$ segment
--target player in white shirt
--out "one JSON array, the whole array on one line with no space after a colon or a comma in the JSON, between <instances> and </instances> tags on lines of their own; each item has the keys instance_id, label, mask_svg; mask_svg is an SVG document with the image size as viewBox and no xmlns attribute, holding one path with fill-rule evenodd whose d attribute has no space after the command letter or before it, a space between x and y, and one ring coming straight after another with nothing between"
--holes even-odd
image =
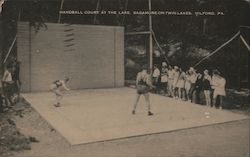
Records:
<instances>
[{"instance_id":1,"label":"player in white shirt","mask_svg":"<svg viewBox=\"0 0 250 157\"><path fill-rule=\"evenodd\" d=\"M154 65L154 70L152 75L153 79L153 85L156 87L155 92L158 92L159 88L159 82L161 73L160 72L159 67L158 69L157 65Z\"/></svg>"},{"instance_id":2,"label":"player in white shirt","mask_svg":"<svg viewBox=\"0 0 250 157\"><path fill-rule=\"evenodd\" d=\"M56 96L56 104L53 105L56 107L60 107L60 102L63 97L63 96L60 89L61 89L61 87L66 90L71 90L66 86L67 82L68 84L69 78L65 78L64 80L58 80L54 81L52 85L51 84L50 89Z\"/></svg>"},{"instance_id":3,"label":"player in white shirt","mask_svg":"<svg viewBox=\"0 0 250 157\"><path fill-rule=\"evenodd\" d=\"M218 97L219 99L219 109L222 109L223 97L227 95L226 94L225 88L226 82L225 78L224 78L221 76L219 71L214 69L213 74L211 81L212 89L214 90L213 95L213 104L216 108L216 101Z\"/></svg>"}]
</instances>

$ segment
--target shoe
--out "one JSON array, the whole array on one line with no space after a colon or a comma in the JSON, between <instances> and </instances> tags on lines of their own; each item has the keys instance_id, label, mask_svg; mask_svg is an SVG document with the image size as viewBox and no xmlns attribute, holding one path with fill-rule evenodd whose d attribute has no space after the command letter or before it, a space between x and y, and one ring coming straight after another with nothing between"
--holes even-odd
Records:
<instances>
[{"instance_id":1,"label":"shoe","mask_svg":"<svg viewBox=\"0 0 250 157\"><path fill-rule=\"evenodd\" d=\"M155 115L153 113L149 111L148 113L148 117L149 116Z\"/></svg>"},{"instance_id":2,"label":"shoe","mask_svg":"<svg viewBox=\"0 0 250 157\"><path fill-rule=\"evenodd\" d=\"M60 103L56 103L58 104L54 104L55 107L60 107Z\"/></svg>"},{"instance_id":3,"label":"shoe","mask_svg":"<svg viewBox=\"0 0 250 157\"><path fill-rule=\"evenodd\" d=\"M133 116L135 113L134 109L132 112Z\"/></svg>"}]
</instances>

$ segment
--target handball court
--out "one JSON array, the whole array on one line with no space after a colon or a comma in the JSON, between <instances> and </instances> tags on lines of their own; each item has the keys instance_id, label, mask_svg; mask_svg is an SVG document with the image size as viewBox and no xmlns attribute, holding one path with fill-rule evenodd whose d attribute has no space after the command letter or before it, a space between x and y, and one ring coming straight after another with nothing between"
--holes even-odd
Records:
<instances>
[{"instance_id":1,"label":"handball court","mask_svg":"<svg viewBox=\"0 0 250 157\"><path fill-rule=\"evenodd\" d=\"M96 89L75 90L65 92L64 97L62 101L61 106L57 108L53 106L54 100L55 99L53 94L48 92L36 93L23 93L22 95L41 116L56 130L72 145L84 144L88 143L104 141L137 136L148 135L156 133L160 133L180 130L185 129L240 120L249 118L249 117L224 110L220 110L208 107L172 99L163 96L152 94L150 95L151 107L154 114L153 116L147 116L147 109L143 95L141 98L135 115L132 115L132 111L136 90L131 88L127 88Z\"/></svg>"}]
</instances>

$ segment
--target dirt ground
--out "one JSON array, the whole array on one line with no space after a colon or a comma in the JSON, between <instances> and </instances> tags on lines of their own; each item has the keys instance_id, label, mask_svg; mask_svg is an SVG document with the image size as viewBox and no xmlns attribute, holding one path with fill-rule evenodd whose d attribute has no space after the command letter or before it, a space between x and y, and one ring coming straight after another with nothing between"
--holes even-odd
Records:
<instances>
[{"instance_id":1,"label":"dirt ground","mask_svg":"<svg viewBox=\"0 0 250 157\"><path fill-rule=\"evenodd\" d=\"M72 146L44 120L40 116L37 112L32 109L29 105L25 105L19 104L19 108L22 108L22 114L12 116L12 119L22 136L29 140L26 147L15 149L7 153L0 155L2 157L111 157L154 157L214 157L249 157L250 139L250 120L244 120L196 128L182 130L165 133L142 136L111 141L100 142L89 144Z\"/></svg>"}]
</instances>

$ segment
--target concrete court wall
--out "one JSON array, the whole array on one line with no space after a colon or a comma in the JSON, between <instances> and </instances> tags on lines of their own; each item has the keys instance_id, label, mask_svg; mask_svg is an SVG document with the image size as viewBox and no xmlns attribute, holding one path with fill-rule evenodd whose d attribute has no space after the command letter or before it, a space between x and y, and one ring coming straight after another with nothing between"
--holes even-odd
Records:
<instances>
[{"instance_id":1,"label":"concrete court wall","mask_svg":"<svg viewBox=\"0 0 250 157\"><path fill-rule=\"evenodd\" d=\"M33 28L30 28L28 22L18 22L18 33L17 40L18 58L21 62L20 73L20 77L22 84L22 92L35 92L46 91L49 89L49 85L55 80L62 79L66 76L71 78L69 85L71 89L98 88L109 88L120 87L124 85L124 31L123 27L111 26L76 25L59 24L51 23L46 23L47 29L43 28L36 33Z\"/></svg>"}]
</instances>

